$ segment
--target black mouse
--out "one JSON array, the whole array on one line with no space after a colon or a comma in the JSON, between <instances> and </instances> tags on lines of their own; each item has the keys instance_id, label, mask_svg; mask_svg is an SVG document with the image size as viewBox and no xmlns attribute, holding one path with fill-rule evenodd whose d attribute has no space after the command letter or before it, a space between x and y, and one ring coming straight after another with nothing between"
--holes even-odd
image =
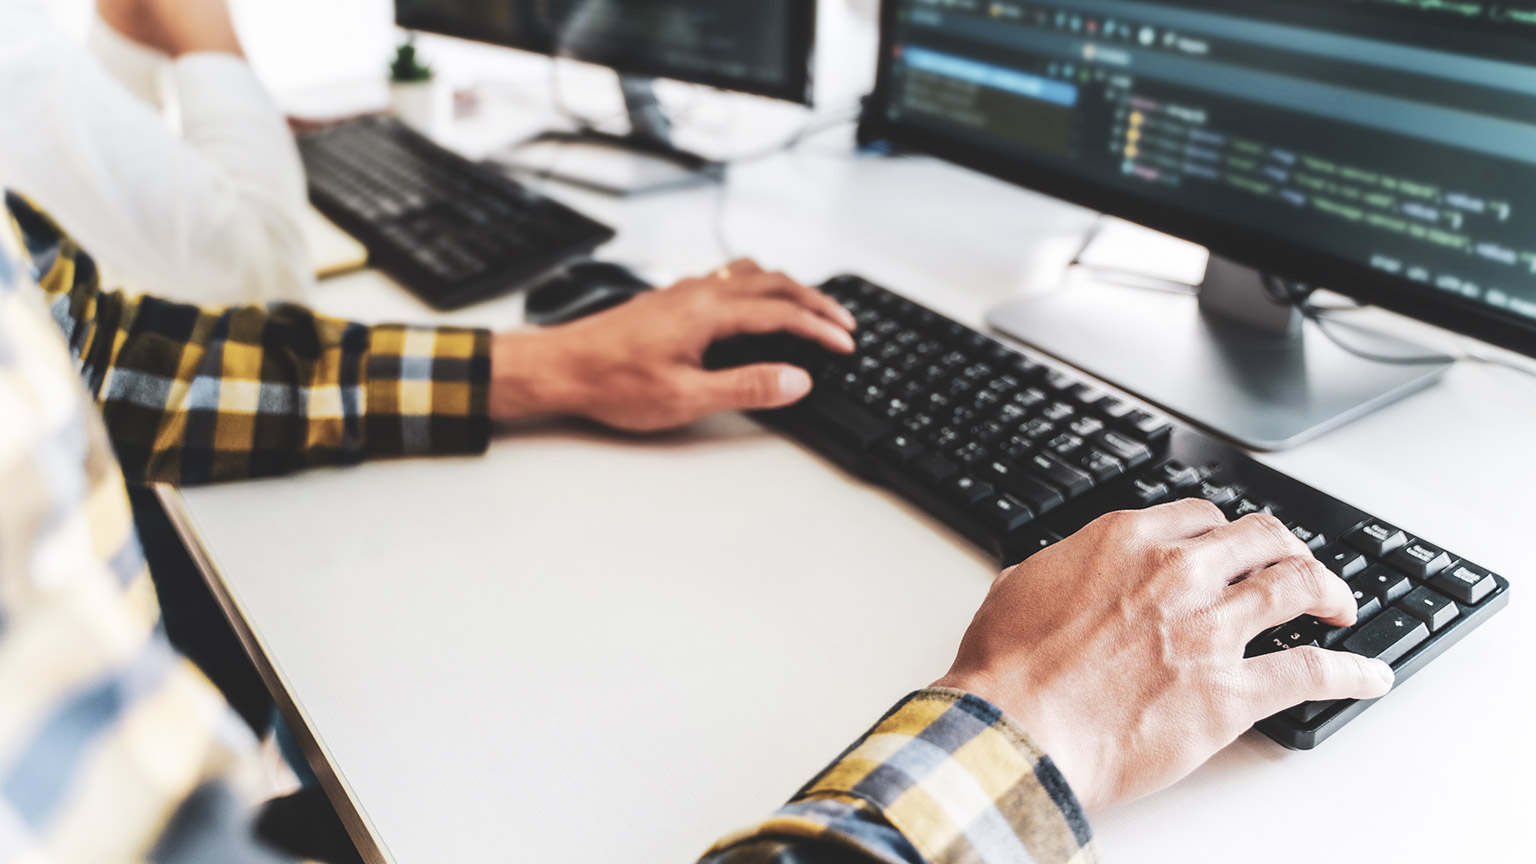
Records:
<instances>
[{"instance_id":1,"label":"black mouse","mask_svg":"<svg viewBox=\"0 0 1536 864\"><path fill-rule=\"evenodd\" d=\"M526 318L530 323L547 327L571 322L616 307L642 293L652 290L653 286L626 267L612 263L589 260L569 265L529 291L526 301Z\"/></svg>"}]
</instances>

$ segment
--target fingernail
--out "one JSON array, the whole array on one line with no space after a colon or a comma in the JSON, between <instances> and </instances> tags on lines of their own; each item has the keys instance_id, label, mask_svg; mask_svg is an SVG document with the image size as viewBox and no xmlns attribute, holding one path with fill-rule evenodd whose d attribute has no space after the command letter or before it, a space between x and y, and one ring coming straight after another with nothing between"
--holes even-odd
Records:
<instances>
[{"instance_id":1,"label":"fingernail","mask_svg":"<svg viewBox=\"0 0 1536 864\"><path fill-rule=\"evenodd\" d=\"M810 376L805 370L797 368L786 368L779 373L779 384L782 397L786 400L798 400L808 395L812 388L812 380Z\"/></svg>"},{"instance_id":2,"label":"fingernail","mask_svg":"<svg viewBox=\"0 0 1536 864\"><path fill-rule=\"evenodd\" d=\"M857 320L851 312L844 307L839 306L840 318L844 325L851 329L856 329L857 325Z\"/></svg>"},{"instance_id":3,"label":"fingernail","mask_svg":"<svg viewBox=\"0 0 1536 864\"><path fill-rule=\"evenodd\" d=\"M856 350L857 344L853 337L849 334L844 332L840 334L843 346L850 352Z\"/></svg>"}]
</instances>

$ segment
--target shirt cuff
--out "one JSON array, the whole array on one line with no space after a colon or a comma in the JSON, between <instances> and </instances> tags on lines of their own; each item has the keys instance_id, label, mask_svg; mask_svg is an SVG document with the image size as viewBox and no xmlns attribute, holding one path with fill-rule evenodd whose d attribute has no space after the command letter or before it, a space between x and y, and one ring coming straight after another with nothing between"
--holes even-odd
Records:
<instances>
[{"instance_id":1,"label":"shirt cuff","mask_svg":"<svg viewBox=\"0 0 1536 864\"><path fill-rule=\"evenodd\" d=\"M489 417L490 359L490 331L447 328L424 328L389 325L370 328L367 367L365 431L368 458L414 455L456 455L484 453L489 444L491 425Z\"/></svg>"},{"instance_id":2,"label":"shirt cuff","mask_svg":"<svg viewBox=\"0 0 1536 864\"><path fill-rule=\"evenodd\" d=\"M931 864L956 864L976 862L1033 862L1037 864L1087 864L1098 860L1091 829L1077 799L1051 760L1013 720L987 701L960 691L931 688L908 697L798 794L774 819L729 843L788 836L867 846L859 837L842 837L835 824L818 825L818 804L849 801L872 807Z\"/></svg>"},{"instance_id":3,"label":"shirt cuff","mask_svg":"<svg viewBox=\"0 0 1536 864\"><path fill-rule=\"evenodd\" d=\"M157 110L164 109L163 73L170 64L169 56L120 33L98 16L93 20L88 38L91 50L106 70L134 96Z\"/></svg>"}]
</instances>

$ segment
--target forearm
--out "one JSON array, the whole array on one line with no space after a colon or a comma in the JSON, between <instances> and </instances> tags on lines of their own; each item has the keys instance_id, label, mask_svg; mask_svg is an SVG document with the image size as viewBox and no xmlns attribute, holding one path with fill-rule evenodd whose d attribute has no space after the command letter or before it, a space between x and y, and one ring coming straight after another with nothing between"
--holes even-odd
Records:
<instances>
[{"instance_id":1,"label":"forearm","mask_svg":"<svg viewBox=\"0 0 1536 864\"><path fill-rule=\"evenodd\" d=\"M834 862L925 862L929 864L1028 862L1035 864L1084 864L1098 859L1090 828L1075 797L1051 761L1017 725L989 702L957 691L933 689L909 697L765 823L720 843L703 858L705 864L742 864L765 861L799 864Z\"/></svg>"},{"instance_id":2,"label":"forearm","mask_svg":"<svg viewBox=\"0 0 1536 864\"><path fill-rule=\"evenodd\" d=\"M192 485L282 474L307 468L406 455L479 453L489 441L490 335L486 331L365 325L323 317L297 306L205 308L102 290L94 265L43 216L14 201L25 236L51 265L40 281L88 387L101 409L128 480Z\"/></svg>"},{"instance_id":3,"label":"forearm","mask_svg":"<svg viewBox=\"0 0 1536 864\"><path fill-rule=\"evenodd\" d=\"M0 86L8 102L0 115L0 175L58 217L105 264L137 287L202 304L302 299L312 283L301 227L305 203L302 167L282 118L245 63L226 54L190 54L174 67L187 139L179 141L152 107L128 94L89 52L63 35L37 3L0 4Z\"/></svg>"}]
</instances>

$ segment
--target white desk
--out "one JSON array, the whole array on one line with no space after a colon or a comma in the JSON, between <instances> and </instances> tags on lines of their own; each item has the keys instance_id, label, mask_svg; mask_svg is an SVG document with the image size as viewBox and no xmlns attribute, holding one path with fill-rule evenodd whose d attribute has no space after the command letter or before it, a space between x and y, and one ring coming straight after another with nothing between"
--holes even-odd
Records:
<instances>
[{"instance_id":1,"label":"white desk","mask_svg":"<svg viewBox=\"0 0 1536 864\"><path fill-rule=\"evenodd\" d=\"M993 564L926 515L741 418L724 417L673 437L632 440L566 424L506 430L484 458L405 461L185 493L184 514L297 720L334 770L329 789L366 828L370 855L402 864L445 861L691 862L717 835L767 814L901 696L942 674L993 573ZM1110 862L1533 861L1536 699L1529 490L1536 489L1536 383L1501 369L1466 365L1433 390L1269 463L1374 513L1478 558L1516 582L1511 607L1313 753L1290 753L1252 732L1172 791L1092 818ZM795 153L738 170L730 198L729 233L738 247L809 282L853 270L967 321L1061 267L1092 217L1080 210L926 160L866 161L836 153L834 135ZM559 189L560 196L622 230L604 254L661 278L717 267L712 190L625 202ZM521 302L513 298L448 317L435 316L382 278L365 273L322 286L321 308L355 317L516 324Z\"/></svg>"}]
</instances>

